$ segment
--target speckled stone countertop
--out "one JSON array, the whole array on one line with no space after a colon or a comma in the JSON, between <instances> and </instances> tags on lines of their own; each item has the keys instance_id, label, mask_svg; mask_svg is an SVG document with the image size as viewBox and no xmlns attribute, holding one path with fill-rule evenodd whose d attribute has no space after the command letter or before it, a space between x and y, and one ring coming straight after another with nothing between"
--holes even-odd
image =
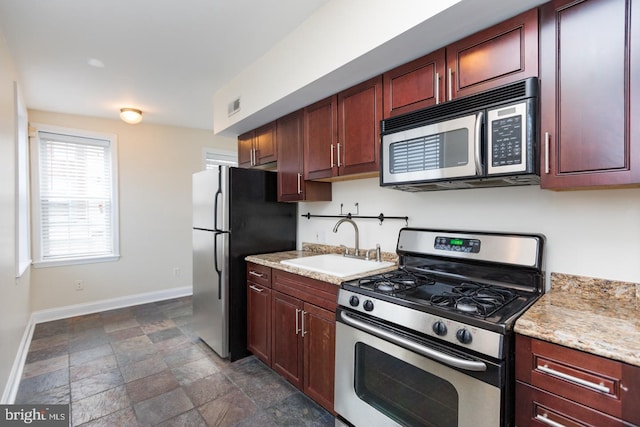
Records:
<instances>
[{"instance_id":1,"label":"speckled stone countertop","mask_svg":"<svg viewBox=\"0 0 640 427\"><path fill-rule=\"evenodd\" d=\"M614 281L555 273L551 273L551 289L517 320L514 330L518 333L630 364L640 367L640 284Z\"/></svg>"},{"instance_id":2,"label":"speckled stone countertop","mask_svg":"<svg viewBox=\"0 0 640 427\"><path fill-rule=\"evenodd\" d=\"M356 278L396 269L396 266L387 267L382 269L371 271L364 274L354 276L340 277L311 271L283 264L280 261L322 254L333 253L342 253L342 249L335 246L306 243L303 243L301 252L297 250L246 256L246 261L285 271L337 285L344 281L351 280ZM382 260L386 261L397 262L397 255L394 253L388 253L382 252Z\"/></svg>"}]
</instances>

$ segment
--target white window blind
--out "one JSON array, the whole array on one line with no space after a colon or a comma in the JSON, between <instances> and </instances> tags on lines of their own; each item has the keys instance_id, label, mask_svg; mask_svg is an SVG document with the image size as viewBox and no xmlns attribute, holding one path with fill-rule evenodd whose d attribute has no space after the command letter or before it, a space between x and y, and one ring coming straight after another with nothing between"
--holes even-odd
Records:
<instances>
[{"instance_id":1,"label":"white window blind","mask_svg":"<svg viewBox=\"0 0 640 427\"><path fill-rule=\"evenodd\" d=\"M212 169L216 169L217 165L237 166L237 155L228 153L217 152L204 149L204 166L205 170Z\"/></svg>"},{"instance_id":2,"label":"white window blind","mask_svg":"<svg viewBox=\"0 0 640 427\"><path fill-rule=\"evenodd\" d=\"M50 261L94 258L117 255L116 240L116 218L112 155L112 141L108 139L92 138L39 131L38 153L40 240L40 258L42 262Z\"/></svg>"}]
</instances>

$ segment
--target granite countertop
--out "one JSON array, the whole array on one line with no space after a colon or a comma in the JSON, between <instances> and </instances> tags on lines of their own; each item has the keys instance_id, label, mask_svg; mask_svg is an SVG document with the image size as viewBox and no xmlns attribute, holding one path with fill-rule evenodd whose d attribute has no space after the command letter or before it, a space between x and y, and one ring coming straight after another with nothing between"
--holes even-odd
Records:
<instances>
[{"instance_id":1,"label":"granite countertop","mask_svg":"<svg viewBox=\"0 0 640 427\"><path fill-rule=\"evenodd\" d=\"M517 333L634 365L640 367L640 284L623 282L619 282L555 273L551 273L551 290L543 296L517 320L514 329Z\"/></svg>"},{"instance_id":2,"label":"granite countertop","mask_svg":"<svg viewBox=\"0 0 640 427\"><path fill-rule=\"evenodd\" d=\"M340 277L312 271L283 264L280 261L322 254L333 253L341 253L342 249L336 246L302 243L302 250L297 250L246 256L246 261L285 271L337 285L344 281L350 280L378 273L395 270L397 267L397 255L394 253L382 253L382 259L385 261L391 261L396 263L396 265L354 276Z\"/></svg>"}]
</instances>

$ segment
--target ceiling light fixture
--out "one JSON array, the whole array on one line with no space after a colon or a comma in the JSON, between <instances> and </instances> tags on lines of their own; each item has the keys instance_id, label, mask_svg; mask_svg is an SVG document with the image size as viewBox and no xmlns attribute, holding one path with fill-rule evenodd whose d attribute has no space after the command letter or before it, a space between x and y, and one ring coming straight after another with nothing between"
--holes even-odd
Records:
<instances>
[{"instance_id":1,"label":"ceiling light fixture","mask_svg":"<svg viewBox=\"0 0 640 427\"><path fill-rule=\"evenodd\" d=\"M120 118L125 122L131 124L136 124L142 121L142 111L138 109L130 108L120 108Z\"/></svg>"}]
</instances>

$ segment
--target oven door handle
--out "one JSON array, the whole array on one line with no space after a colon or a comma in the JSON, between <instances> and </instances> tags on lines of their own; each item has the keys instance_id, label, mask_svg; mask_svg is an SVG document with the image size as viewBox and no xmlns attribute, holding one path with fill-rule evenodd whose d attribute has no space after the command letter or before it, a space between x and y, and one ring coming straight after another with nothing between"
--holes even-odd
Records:
<instances>
[{"instance_id":1,"label":"oven door handle","mask_svg":"<svg viewBox=\"0 0 640 427\"><path fill-rule=\"evenodd\" d=\"M351 317L342 310L339 318L347 324L393 343L450 366L471 371L486 371L487 367L485 362L468 360L455 357L416 343L412 341L394 334Z\"/></svg>"}]
</instances>

